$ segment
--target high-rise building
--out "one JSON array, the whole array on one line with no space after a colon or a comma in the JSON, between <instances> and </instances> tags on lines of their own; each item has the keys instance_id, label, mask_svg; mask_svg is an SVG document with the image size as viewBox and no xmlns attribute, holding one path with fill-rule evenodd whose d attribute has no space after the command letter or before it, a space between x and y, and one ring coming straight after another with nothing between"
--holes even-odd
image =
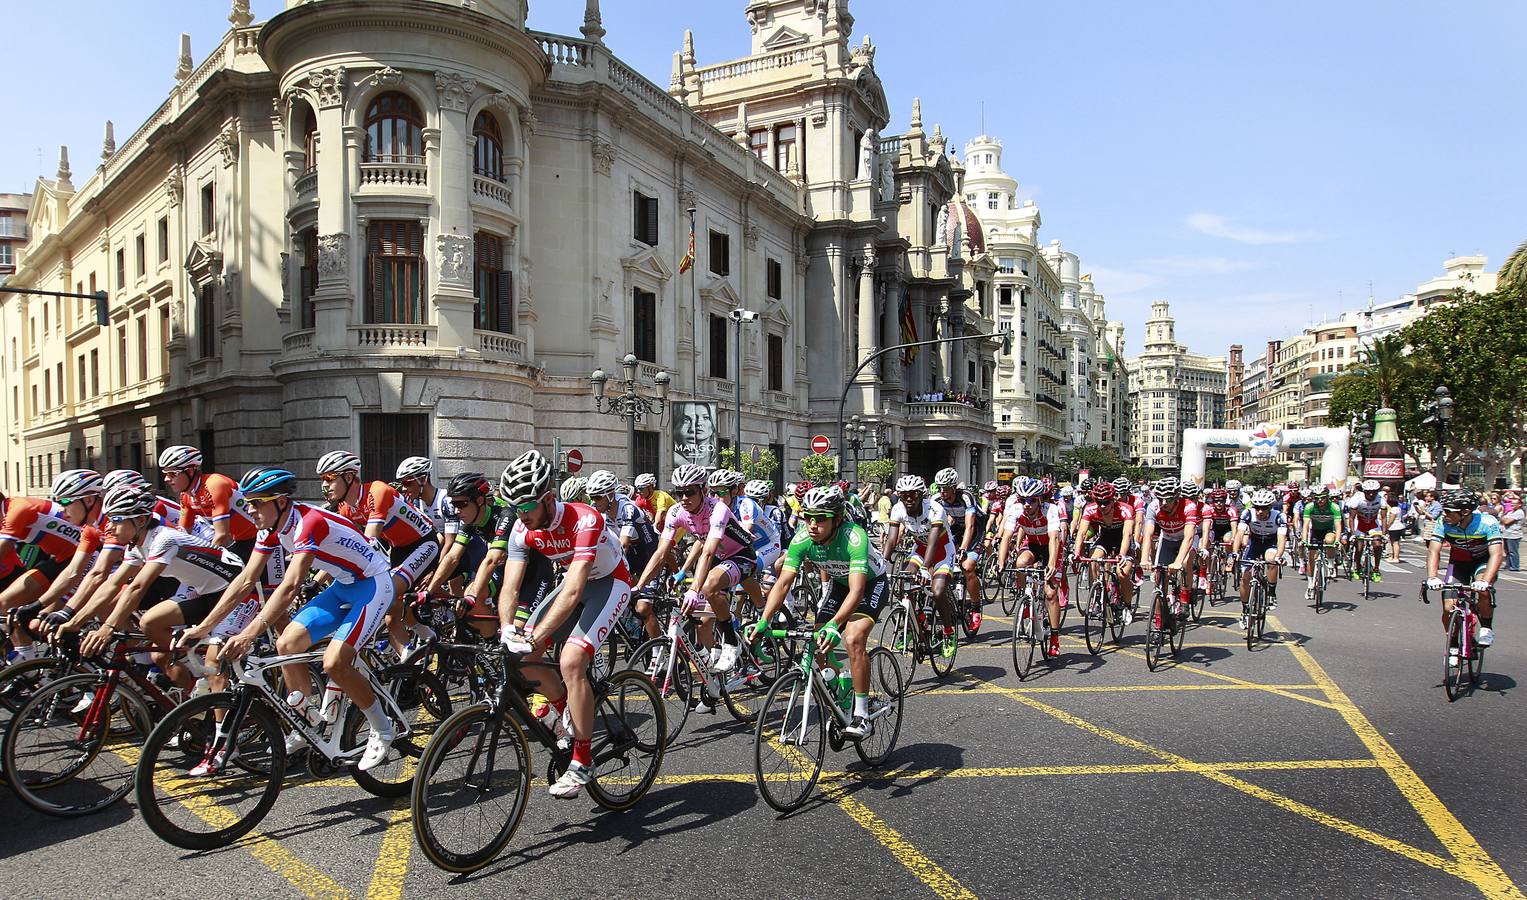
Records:
<instances>
[{"instance_id":1,"label":"high-rise building","mask_svg":"<svg viewBox=\"0 0 1527 900\"><path fill-rule=\"evenodd\" d=\"M1153 301L1146 329L1143 353L1129 361L1129 390L1131 454L1139 465L1163 471L1175 470L1180 466L1182 431L1188 428L1217 428L1224 427L1228 378L1226 358L1196 355L1177 342L1168 300Z\"/></svg>"},{"instance_id":2,"label":"high-rise building","mask_svg":"<svg viewBox=\"0 0 1527 900\"><path fill-rule=\"evenodd\" d=\"M32 198L31 194L0 193L0 284L4 283L10 275L15 272L17 263L27 239L26 221Z\"/></svg>"}]
</instances>

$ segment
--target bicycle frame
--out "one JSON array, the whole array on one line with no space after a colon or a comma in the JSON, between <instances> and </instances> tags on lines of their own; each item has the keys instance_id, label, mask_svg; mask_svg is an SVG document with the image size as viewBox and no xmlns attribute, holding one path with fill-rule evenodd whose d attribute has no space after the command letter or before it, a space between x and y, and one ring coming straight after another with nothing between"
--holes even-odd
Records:
<instances>
[{"instance_id":1,"label":"bicycle frame","mask_svg":"<svg viewBox=\"0 0 1527 900\"><path fill-rule=\"evenodd\" d=\"M779 640L797 639L802 641L804 648L798 666L811 688L802 694L802 711L799 734L796 739L797 744L805 744L807 724L809 720L811 699L815 697L818 705L827 708L840 728L851 725L849 713L842 708L834 697L829 695L818 674L820 670L815 631L811 629L770 629L765 633L770 637ZM868 720L872 721L889 713L894 708L888 705L870 713ZM848 664L846 657L843 663Z\"/></svg>"}]
</instances>

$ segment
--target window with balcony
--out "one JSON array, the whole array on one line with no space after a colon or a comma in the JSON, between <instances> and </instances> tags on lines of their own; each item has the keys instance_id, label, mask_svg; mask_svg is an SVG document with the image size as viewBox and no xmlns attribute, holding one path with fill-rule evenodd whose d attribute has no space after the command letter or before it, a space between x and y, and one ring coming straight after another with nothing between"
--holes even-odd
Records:
<instances>
[{"instance_id":1,"label":"window with balcony","mask_svg":"<svg viewBox=\"0 0 1527 900\"><path fill-rule=\"evenodd\" d=\"M637 190L633 194L633 239L655 247L659 239L659 228L658 223L659 207L657 198L644 195Z\"/></svg>"},{"instance_id":2,"label":"window with balcony","mask_svg":"<svg viewBox=\"0 0 1527 900\"><path fill-rule=\"evenodd\" d=\"M304 330L314 328L316 323L316 314L313 298L316 292L317 283L318 237L316 229L310 229L302 234L303 261L299 271L299 327Z\"/></svg>"},{"instance_id":3,"label":"window with balcony","mask_svg":"<svg viewBox=\"0 0 1527 900\"><path fill-rule=\"evenodd\" d=\"M421 226L417 221L384 221L370 224L368 228L368 271L365 319L367 323L423 324L425 320L423 296L424 280Z\"/></svg>"},{"instance_id":4,"label":"window with balcony","mask_svg":"<svg viewBox=\"0 0 1527 900\"><path fill-rule=\"evenodd\" d=\"M382 163L422 163L424 118L416 103L406 95L399 92L387 92L376 97L368 107L365 118L366 139L364 161Z\"/></svg>"},{"instance_id":5,"label":"window with balcony","mask_svg":"<svg viewBox=\"0 0 1527 900\"><path fill-rule=\"evenodd\" d=\"M197 338L198 359L209 359L217 354L215 285L209 282L201 285L197 295L196 308ZM125 336L121 344L123 357L120 368L122 375L122 382L125 383L126 364L125 359Z\"/></svg>"},{"instance_id":6,"label":"window with balcony","mask_svg":"<svg viewBox=\"0 0 1527 900\"><path fill-rule=\"evenodd\" d=\"M636 430L634 443L635 459L638 473L646 473L657 472L659 465L658 453L659 441L658 432L642 430Z\"/></svg>"},{"instance_id":7,"label":"window with balcony","mask_svg":"<svg viewBox=\"0 0 1527 900\"><path fill-rule=\"evenodd\" d=\"M767 336L767 351L768 365L767 380L768 390L775 391L784 391L784 338L774 333Z\"/></svg>"},{"instance_id":8,"label":"window with balcony","mask_svg":"<svg viewBox=\"0 0 1527 900\"><path fill-rule=\"evenodd\" d=\"M318 162L319 142L318 124L316 119L316 115L311 108L307 108L303 123L304 174L315 170Z\"/></svg>"},{"instance_id":9,"label":"window with balcony","mask_svg":"<svg viewBox=\"0 0 1527 900\"><path fill-rule=\"evenodd\" d=\"M492 115L485 111L479 113L474 122L473 132L474 140L474 159L473 166L475 174L502 182L504 178L503 173L503 143L498 122Z\"/></svg>"},{"instance_id":10,"label":"window with balcony","mask_svg":"<svg viewBox=\"0 0 1527 900\"><path fill-rule=\"evenodd\" d=\"M656 294L639 288L633 288L632 297L632 322L634 341L633 353L641 360L649 362L656 362L657 305Z\"/></svg>"},{"instance_id":11,"label":"window with balcony","mask_svg":"<svg viewBox=\"0 0 1527 900\"><path fill-rule=\"evenodd\" d=\"M475 234L474 293L477 299L476 324L477 329L507 333L514 333L513 290L512 272L504 271L503 242L498 236L482 232Z\"/></svg>"}]
</instances>

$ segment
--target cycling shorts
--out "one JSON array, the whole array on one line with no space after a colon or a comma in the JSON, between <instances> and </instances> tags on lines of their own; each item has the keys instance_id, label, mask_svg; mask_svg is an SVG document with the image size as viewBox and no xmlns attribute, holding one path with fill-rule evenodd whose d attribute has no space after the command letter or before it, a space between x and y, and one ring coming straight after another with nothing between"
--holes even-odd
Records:
<instances>
[{"instance_id":1,"label":"cycling shorts","mask_svg":"<svg viewBox=\"0 0 1527 900\"><path fill-rule=\"evenodd\" d=\"M850 620L862 617L876 621L888 594L888 578L882 575L869 581L865 591L850 616ZM835 579L830 582L831 586L830 590L824 593L816 611L816 624L821 625L835 617L848 596L849 586Z\"/></svg>"},{"instance_id":2,"label":"cycling shorts","mask_svg":"<svg viewBox=\"0 0 1527 900\"><path fill-rule=\"evenodd\" d=\"M1277 549L1277 535L1262 537L1252 535L1243 549L1241 558L1247 560L1264 560L1267 551Z\"/></svg>"},{"instance_id":3,"label":"cycling shorts","mask_svg":"<svg viewBox=\"0 0 1527 900\"><path fill-rule=\"evenodd\" d=\"M396 595L390 574L357 580L349 584L332 582L301 609L293 620L307 630L311 642L316 643L328 637L358 648L368 641L381 624Z\"/></svg>"},{"instance_id":4,"label":"cycling shorts","mask_svg":"<svg viewBox=\"0 0 1527 900\"><path fill-rule=\"evenodd\" d=\"M763 576L772 573L775 564L783 554L782 549L776 544L772 544L767 547L757 549L757 574Z\"/></svg>"},{"instance_id":5,"label":"cycling shorts","mask_svg":"<svg viewBox=\"0 0 1527 900\"><path fill-rule=\"evenodd\" d=\"M406 589L413 587L434 568L439 559L440 551L438 542L432 536L420 538L410 545L392 548L389 553L389 560L391 567L391 574L402 578Z\"/></svg>"},{"instance_id":6,"label":"cycling shorts","mask_svg":"<svg viewBox=\"0 0 1527 900\"><path fill-rule=\"evenodd\" d=\"M194 595L189 588L182 585L171 599L179 608L185 625L193 627L202 622L222 599L221 594ZM241 632L252 622L259 611L261 605L253 596L238 605L214 627L207 637L218 643Z\"/></svg>"},{"instance_id":7,"label":"cycling shorts","mask_svg":"<svg viewBox=\"0 0 1527 900\"><path fill-rule=\"evenodd\" d=\"M953 572L952 561L946 556L932 565L930 576L936 578L941 576L946 577L952 576ZM921 555L914 554L908 557L908 562L919 569L925 568Z\"/></svg>"},{"instance_id":8,"label":"cycling shorts","mask_svg":"<svg viewBox=\"0 0 1527 900\"><path fill-rule=\"evenodd\" d=\"M24 578L29 578L35 582L44 590L53 583L66 566L67 562L59 562L51 557L39 553L30 563L24 562L14 567L0 579L0 590L7 588L15 582ZM27 546L17 544L18 552Z\"/></svg>"},{"instance_id":9,"label":"cycling shorts","mask_svg":"<svg viewBox=\"0 0 1527 900\"><path fill-rule=\"evenodd\" d=\"M1449 561L1447 570L1451 575L1452 579L1461 584L1470 585L1477 575L1481 574L1489 557L1478 559L1456 559Z\"/></svg>"},{"instance_id":10,"label":"cycling shorts","mask_svg":"<svg viewBox=\"0 0 1527 900\"><path fill-rule=\"evenodd\" d=\"M1169 564L1176 559L1181 549L1184 538L1180 536L1175 539L1159 535L1156 540L1155 565L1162 566Z\"/></svg>"},{"instance_id":11,"label":"cycling shorts","mask_svg":"<svg viewBox=\"0 0 1527 900\"><path fill-rule=\"evenodd\" d=\"M580 646L593 655L606 641L615 623L625 610L630 601L631 591L629 582L612 576L586 581L578 610L564 621L552 637L552 643L563 642ZM550 591L526 624L533 634L537 624L554 605L554 600L562 585Z\"/></svg>"},{"instance_id":12,"label":"cycling shorts","mask_svg":"<svg viewBox=\"0 0 1527 900\"><path fill-rule=\"evenodd\" d=\"M746 552L740 553L736 556L723 560L715 564L715 568L725 573L725 582L722 586L724 590L729 590L748 578L752 578L759 564L750 547Z\"/></svg>"},{"instance_id":13,"label":"cycling shorts","mask_svg":"<svg viewBox=\"0 0 1527 900\"><path fill-rule=\"evenodd\" d=\"M1222 522L1217 520L1212 522L1211 529L1212 538L1216 542L1225 542L1234 529L1235 522L1227 521Z\"/></svg>"},{"instance_id":14,"label":"cycling shorts","mask_svg":"<svg viewBox=\"0 0 1527 900\"><path fill-rule=\"evenodd\" d=\"M1310 536L1307 542L1313 545L1325 544L1326 538L1335 533L1334 525L1330 527L1321 527L1312 524L1310 530Z\"/></svg>"},{"instance_id":15,"label":"cycling shorts","mask_svg":"<svg viewBox=\"0 0 1527 900\"><path fill-rule=\"evenodd\" d=\"M1090 545L1089 551L1101 547L1107 556L1122 556L1122 540L1124 529L1122 522L1119 526L1112 528L1098 528Z\"/></svg>"}]
</instances>

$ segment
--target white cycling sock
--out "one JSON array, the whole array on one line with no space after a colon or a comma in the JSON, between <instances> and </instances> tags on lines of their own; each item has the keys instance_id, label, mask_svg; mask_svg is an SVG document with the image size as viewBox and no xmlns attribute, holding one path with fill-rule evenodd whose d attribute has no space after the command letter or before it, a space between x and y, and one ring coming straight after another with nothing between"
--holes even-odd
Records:
<instances>
[{"instance_id":1,"label":"white cycling sock","mask_svg":"<svg viewBox=\"0 0 1527 900\"><path fill-rule=\"evenodd\" d=\"M853 712L853 716L862 718L867 717L869 712L868 705L869 700L868 695L860 694L856 694L854 699Z\"/></svg>"},{"instance_id":2,"label":"white cycling sock","mask_svg":"<svg viewBox=\"0 0 1527 900\"><path fill-rule=\"evenodd\" d=\"M393 725L379 700L374 700L372 704L362 710L372 731L381 734L390 735L394 733Z\"/></svg>"}]
</instances>

